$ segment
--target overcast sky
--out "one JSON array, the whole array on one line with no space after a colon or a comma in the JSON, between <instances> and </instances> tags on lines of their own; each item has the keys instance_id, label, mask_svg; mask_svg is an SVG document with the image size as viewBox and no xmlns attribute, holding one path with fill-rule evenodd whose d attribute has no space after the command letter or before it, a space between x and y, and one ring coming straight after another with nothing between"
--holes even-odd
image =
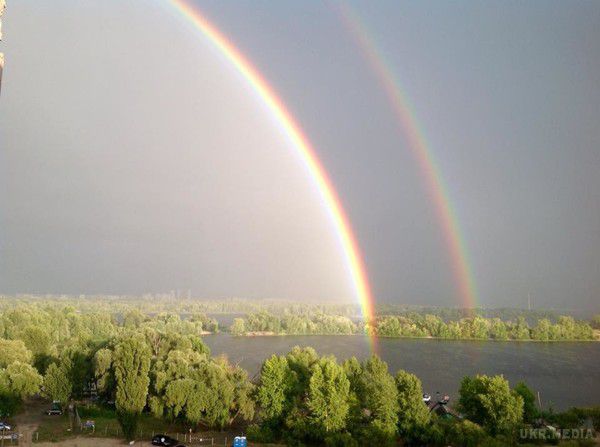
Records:
<instances>
[{"instance_id":1,"label":"overcast sky","mask_svg":"<svg viewBox=\"0 0 600 447\"><path fill-rule=\"evenodd\" d=\"M16 0L9 3L4 20L5 67L0 104L0 292L135 294L189 289L197 297L276 297L298 299L352 299L354 292L334 228L305 167L257 96L223 57L164 1L119 0L73 1ZM537 307L600 308L600 3L594 1L402 2L351 2L404 86L440 166L465 238L482 306L526 306L528 292ZM363 251L373 291L378 300L427 305L457 305L459 301L450 257L425 182L383 90L332 3L259 1L196 2L210 20L237 45L271 83L311 139L342 200Z\"/></svg>"}]
</instances>

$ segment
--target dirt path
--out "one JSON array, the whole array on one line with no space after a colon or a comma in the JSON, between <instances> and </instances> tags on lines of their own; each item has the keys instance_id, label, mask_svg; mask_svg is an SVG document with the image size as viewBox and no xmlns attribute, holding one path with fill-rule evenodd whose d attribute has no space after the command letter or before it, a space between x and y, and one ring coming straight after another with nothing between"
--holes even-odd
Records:
<instances>
[{"instance_id":1,"label":"dirt path","mask_svg":"<svg viewBox=\"0 0 600 447\"><path fill-rule=\"evenodd\" d=\"M19 441L19 445L27 446L28 447L32 445L32 438L33 434L37 429L37 425L31 424L18 424L19 431L22 435Z\"/></svg>"},{"instance_id":2,"label":"dirt path","mask_svg":"<svg viewBox=\"0 0 600 447\"><path fill-rule=\"evenodd\" d=\"M47 403L37 400L32 400L26 402L23 406L24 410L14 417L14 422L17 428L18 432L22 434L22 438L20 440L19 445L28 447L33 445L32 440L33 434L37 429L44 416L44 411L47 407Z\"/></svg>"}]
</instances>

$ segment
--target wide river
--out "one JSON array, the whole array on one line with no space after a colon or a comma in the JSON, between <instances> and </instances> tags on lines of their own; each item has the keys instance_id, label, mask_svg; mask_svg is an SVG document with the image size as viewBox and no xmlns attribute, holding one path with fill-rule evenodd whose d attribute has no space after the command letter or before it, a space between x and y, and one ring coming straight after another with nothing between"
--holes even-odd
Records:
<instances>
[{"instance_id":1,"label":"wide river","mask_svg":"<svg viewBox=\"0 0 600 447\"><path fill-rule=\"evenodd\" d=\"M434 395L437 391L455 398L462 378L467 375L482 374L492 375L503 374L510 382L511 386L520 381L524 381L535 391L540 393L542 405L545 409L552 405L555 409L563 409L573 406L585 406L600 405L600 342L565 342L559 343L430 340L432 339L389 339L377 339L377 352L388 364L393 374L400 368L415 374L423 381L424 392ZM295 346L312 346L322 355L334 354L340 361L353 356L363 359L370 355L371 349L365 337L361 336L283 336L261 337L234 337L227 334L218 334L203 337L214 355L226 354L232 363L239 363L253 375L258 372L263 361L273 354L285 354Z\"/></svg>"}]
</instances>

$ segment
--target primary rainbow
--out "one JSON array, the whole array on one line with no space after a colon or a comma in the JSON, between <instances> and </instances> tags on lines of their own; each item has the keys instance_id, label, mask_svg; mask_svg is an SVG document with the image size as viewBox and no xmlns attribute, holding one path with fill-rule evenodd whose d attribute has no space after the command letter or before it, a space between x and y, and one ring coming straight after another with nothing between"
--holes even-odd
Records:
<instances>
[{"instance_id":1,"label":"primary rainbow","mask_svg":"<svg viewBox=\"0 0 600 447\"><path fill-rule=\"evenodd\" d=\"M422 172L440 222L452 261L452 266L462 308L474 309L478 303L477 290L464 238L460 229L456 213L449 196L448 190L435 157L422 129L417 120L412 106L400 83L395 75L391 66L382 54L365 25L347 3L337 3L343 21L354 37L363 53L385 90L391 106L402 128Z\"/></svg>"},{"instance_id":2,"label":"primary rainbow","mask_svg":"<svg viewBox=\"0 0 600 447\"><path fill-rule=\"evenodd\" d=\"M304 162L310 173L311 177L316 184L332 219L347 261L356 293L364 319L370 322L374 315L373 300L364 264L357 241L339 198L326 172L309 140L277 94L255 67L199 10L183 0L168 0L168 3L178 10L201 34L211 42L214 46L232 65L245 79L275 118Z\"/></svg>"}]
</instances>

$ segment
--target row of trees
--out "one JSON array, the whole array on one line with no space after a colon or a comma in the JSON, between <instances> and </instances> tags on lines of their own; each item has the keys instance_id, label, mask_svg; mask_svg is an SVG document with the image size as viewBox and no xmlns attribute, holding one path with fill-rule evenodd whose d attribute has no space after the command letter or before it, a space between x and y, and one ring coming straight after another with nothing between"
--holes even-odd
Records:
<instances>
[{"instance_id":1,"label":"row of trees","mask_svg":"<svg viewBox=\"0 0 600 447\"><path fill-rule=\"evenodd\" d=\"M280 316L287 314L310 316L320 314L350 317L360 317L361 309L357 303L331 303L266 299L247 299L235 298L215 300L189 299L188 294L174 292L166 294L152 294L140 296L112 296L102 295L98 296L88 295L72 296L62 295L58 296L48 295L39 296L33 295L21 295L17 297L0 295L0 312L3 307L11 308L18 304L29 304L44 305L51 303L76 307L84 313L103 312L123 315L133 307L143 308L146 313L154 315L165 312L175 312L183 316L198 314L230 314L239 313L246 314L266 312ZM495 308L474 308L430 307L418 306L395 303L377 302L374 313L378 316L391 315L395 316L436 315L446 322L459 320L467 317L480 316L486 318L499 318L504 321L514 321L521 316L530 322L546 318L555 324L559 315L554 311L541 309ZM599 314L595 320L600 321Z\"/></svg>"},{"instance_id":2,"label":"row of trees","mask_svg":"<svg viewBox=\"0 0 600 447\"><path fill-rule=\"evenodd\" d=\"M394 378L389 374L387 364L375 356L361 363L354 357L340 364L334 357L319 357L313 348L295 348L285 356L273 356L263 363L256 398L262 424L251 428L250 434L264 443L282 439L292 442L326 442L331 444L348 445L360 444L381 445L393 442L399 434L406 438L423 431L430 421L429 410L422 401L421 383L416 377L400 370Z\"/></svg>"},{"instance_id":3,"label":"row of trees","mask_svg":"<svg viewBox=\"0 0 600 447\"><path fill-rule=\"evenodd\" d=\"M276 299L247 299L235 298L215 300L202 300L179 296L175 294L163 294L136 296L117 296L95 295L83 296L21 295L17 297L0 295L0 312L3 308L11 308L17 305L28 304L41 306L52 305L73 306L85 313L103 312L122 315L126 313L132 308L144 309L145 313L154 315L166 312L175 312L183 316L198 314L232 314L239 313L244 314L255 313L264 311L280 315L287 313L299 315L319 314L354 316L360 314L360 306L354 303L321 303L305 301L300 302Z\"/></svg>"},{"instance_id":4,"label":"row of trees","mask_svg":"<svg viewBox=\"0 0 600 447\"><path fill-rule=\"evenodd\" d=\"M587 322L579 321L567 316L560 316L555 324L545 318L539 320L531 327L522 316L513 321L504 321L499 318L486 318L479 316L461 318L460 320L446 322L439 316L428 314L409 314L405 316L387 316L379 317L366 325L360 322L354 322L346 317L321 314L311 315L303 315L287 314L280 316L265 312L250 314L246 319L236 318L229 330L235 335L242 335L250 333L266 333L296 335L308 335L321 334L334 335L364 333L384 337L428 337L448 339L536 340L541 341L576 340L594 340L593 327Z\"/></svg>"},{"instance_id":5,"label":"row of trees","mask_svg":"<svg viewBox=\"0 0 600 447\"><path fill-rule=\"evenodd\" d=\"M150 344L155 335L136 330L123 336L107 347L97 351L94 357L94 375L101 393L108 398L114 396L118 416L125 433L130 435L134 433L138 417L146 409L156 417L183 421L193 426L201 425L219 428L231 425L238 418L249 420L254 416L254 404L251 397L253 389L245 370L231 364L224 358L211 358L207 349L199 339L193 336L170 337L169 349L155 351Z\"/></svg>"},{"instance_id":6,"label":"row of trees","mask_svg":"<svg viewBox=\"0 0 600 447\"><path fill-rule=\"evenodd\" d=\"M420 315L412 318L391 316L379 318L370 330L378 336L393 337L429 337L449 339L478 339L511 340L561 341L576 340L594 340L594 334L592 328L588 322L576 320L569 316L560 316L557 322L553 323L545 318L538 320L535 324L530 326L524 318L520 317L513 321L504 321L498 318L487 319L479 316L464 318L457 321L444 322L441 318L431 315Z\"/></svg>"},{"instance_id":7,"label":"row of trees","mask_svg":"<svg viewBox=\"0 0 600 447\"><path fill-rule=\"evenodd\" d=\"M328 335L347 335L359 333L361 325L355 323L347 317L341 316L335 316L324 314L308 315L286 314L282 316L277 316L267 312L249 314L246 319L236 318L230 328L230 332L236 335L244 335L250 333L270 333L274 334L307 335L327 334Z\"/></svg>"},{"instance_id":8,"label":"row of trees","mask_svg":"<svg viewBox=\"0 0 600 447\"><path fill-rule=\"evenodd\" d=\"M340 363L332 356L319 357L314 349L296 347L285 356L273 356L264 362L256 392L256 402L261 423L250 428L249 432L252 437L263 442L271 442L283 439L292 446L298 443L321 443L344 446L365 445L394 445L399 436L406 443L437 445L479 445L485 441L493 444L495 436L499 445L513 436L517 427L526 419L531 420L536 417L535 406L531 407L533 393L522 383L513 390L502 376L489 377L485 376L466 377L461 384L459 401L457 407L467 418L463 419L455 417L441 418L424 403L421 382L416 376L400 369L394 377L389 373L387 364L375 355L361 363L355 357ZM523 411L527 400L527 412Z\"/></svg>"}]
</instances>

